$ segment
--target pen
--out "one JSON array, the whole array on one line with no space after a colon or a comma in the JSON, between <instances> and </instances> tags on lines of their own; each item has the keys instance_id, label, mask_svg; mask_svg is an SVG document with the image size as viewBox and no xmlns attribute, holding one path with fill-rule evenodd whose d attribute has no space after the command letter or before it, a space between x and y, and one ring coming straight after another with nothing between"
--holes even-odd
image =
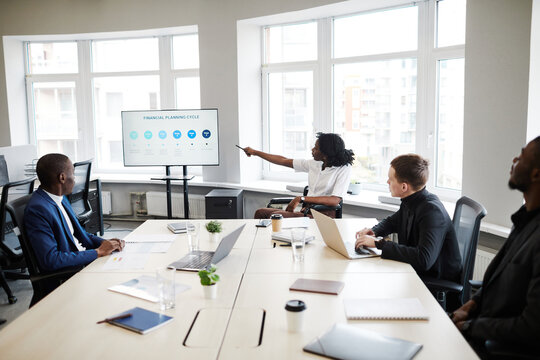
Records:
<instances>
[{"instance_id":1,"label":"pen","mask_svg":"<svg viewBox=\"0 0 540 360\"><path fill-rule=\"evenodd\" d=\"M235 146L244 151L246 150L238 145L235 145Z\"/></svg>"},{"instance_id":2,"label":"pen","mask_svg":"<svg viewBox=\"0 0 540 360\"><path fill-rule=\"evenodd\" d=\"M132 316L132 314L131 313L127 313L125 314L109 318L107 318L103 320L97 322L97 324L100 324L106 322L110 322L116 320L127 318Z\"/></svg>"}]
</instances>

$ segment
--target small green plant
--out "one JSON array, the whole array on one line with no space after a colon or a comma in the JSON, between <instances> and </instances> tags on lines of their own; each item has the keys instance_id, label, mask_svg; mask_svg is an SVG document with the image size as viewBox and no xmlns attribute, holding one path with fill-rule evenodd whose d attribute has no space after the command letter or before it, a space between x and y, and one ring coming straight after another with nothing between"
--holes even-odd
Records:
<instances>
[{"instance_id":1,"label":"small green plant","mask_svg":"<svg viewBox=\"0 0 540 360\"><path fill-rule=\"evenodd\" d=\"M214 220L212 220L206 224L206 228L208 232L213 233L220 233L222 230L222 223L218 221Z\"/></svg>"},{"instance_id":2,"label":"small green plant","mask_svg":"<svg viewBox=\"0 0 540 360\"><path fill-rule=\"evenodd\" d=\"M211 264L209 268L205 269L199 271L198 274L200 278L201 285L206 286L208 286L216 284L220 279L219 275L216 273L217 267L213 264Z\"/></svg>"}]
</instances>

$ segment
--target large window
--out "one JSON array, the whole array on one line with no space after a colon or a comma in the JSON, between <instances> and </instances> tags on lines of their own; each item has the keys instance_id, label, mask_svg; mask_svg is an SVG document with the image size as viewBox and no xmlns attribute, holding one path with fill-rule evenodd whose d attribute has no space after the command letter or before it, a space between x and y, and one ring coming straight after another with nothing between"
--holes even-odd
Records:
<instances>
[{"instance_id":1,"label":"large window","mask_svg":"<svg viewBox=\"0 0 540 360\"><path fill-rule=\"evenodd\" d=\"M32 140L37 144L39 156L51 152L62 152L75 161L94 157L97 170L114 172L123 171L121 123L121 110L150 110L164 108L177 108L192 109L200 107L198 37L196 33L154 37L47 42L30 42L26 43L27 55L27 87ZM194 167L189 172L201 173L200 167ZM130 171L138 171L130 167Z\"/></svg>"},{"instance_id":2,"label":"large window","mask_svg":"<svg viewBox=\"0 0 540 360\"><path fill-rule=\"evenodd\" d=\"M428 1L394 8L377 10L301 23L270 26L263 28L264 47L263 82L263 137L265 150L293 158L308 157L317 131L340 133L348 147L354 150L356 158L353 168L353 180L359 181L374 189L385 190L389 163L397 155L416 152L431 160L433 170L429 184L448 196L457 195L461 187L463 111L465 0ZM266 178L299 179L290 171L264 163L263 173Z\"/></svg>"}]
</instances>

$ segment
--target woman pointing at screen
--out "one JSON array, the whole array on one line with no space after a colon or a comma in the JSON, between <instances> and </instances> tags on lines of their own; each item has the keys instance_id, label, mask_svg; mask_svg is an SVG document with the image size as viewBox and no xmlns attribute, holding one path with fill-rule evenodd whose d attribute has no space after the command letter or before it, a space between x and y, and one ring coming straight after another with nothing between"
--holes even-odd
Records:
<instances>
[{"instance_id":1,"label":"woman pointing at screen","mask_svg":"<svg viewBox=\"0 0 540 360\"><path fill-rule=\"evenodd\" d=\"M273 214L278 213L286 217L302 217L304 213L294 211L299 204L318 204L333 207L338 206L347 191L350 180L352 163L354 159L354 154L352 150L345 149L345 144L339 135L332 133L317 133L317 139L312 150L313 159L290 159L282 156L267 153L247 147L243 149L247 156L257 156L272 163L292 168L297 172L307 172L309 190L307 196L297 196L290 202L285 210L269 208L258 209L255 213L255 219L268 218ZM334 210L324 212L330 216L334 216Z\"/></svg>"}]
</instances>

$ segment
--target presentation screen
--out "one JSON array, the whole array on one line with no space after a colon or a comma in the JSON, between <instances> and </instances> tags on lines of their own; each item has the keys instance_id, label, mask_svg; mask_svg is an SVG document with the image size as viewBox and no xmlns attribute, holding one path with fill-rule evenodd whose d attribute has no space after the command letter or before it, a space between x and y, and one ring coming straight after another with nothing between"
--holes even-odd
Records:
<instances>
[{"instance_id":1,"label":"presentation screen","mask_svg":"<svg viewBox=\"0 0 540 360\"><path fill-rule=\"evenodd\" d=\"M201 165L219 165L218 109L201 109L199 110L164 110L142 111L122 111L122 133L124 166Z\"/></svg>"}]
</instances>

